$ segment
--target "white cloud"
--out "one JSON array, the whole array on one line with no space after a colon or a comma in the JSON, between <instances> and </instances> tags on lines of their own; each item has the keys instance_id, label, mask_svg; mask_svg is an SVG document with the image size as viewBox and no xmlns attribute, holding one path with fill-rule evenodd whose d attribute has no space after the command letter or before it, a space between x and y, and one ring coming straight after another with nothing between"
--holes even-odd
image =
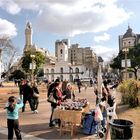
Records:
<instances>
[{"instance_id":1,"label":"white cloud","mask_svg":"<svg viewBox=\"0 0 140 140\"><path fill-rule=\"evenodd\" d=\"M117 47L116 49L105 46L97 45L93 46L92 48L96 53L97 55L102 57L104 61L107 61L111 59L109 58L113 58L111 57L118 52L118 51Z\"/></svg>"},{"instance_id":2,"label":"white cloud","mask_svg":"<svg viewBox=\"0 0 140 140\"><path fill-rule=\"evenodd\" d=\"M38 12L36 18L37 24L36 24L38 28L43 30L44 31L48 30L47 31L63 35L73 36L77 34L85 33L90 32L97 32L106 31L111 28L117 26L125 21L129 19L130 15L132 14L131 12L127 12L121 7L117 4L117 0L64 0L13 0L2 0L3 2L6 1L12 1L11 8L13 4L14 5L16 6L15 11L13 13L17 14L20 10L24 9L25 10L31 10L36 11ZM9 13L11 12L12 14L12 10L8 10L6 5L5 7ZM0 5L1 7L1 3L0 1Z\"/></svg>"},{"instance_id":3,"label":"white cloud","mask_svg":"<svg viewBox=\"0 0 140 140\"><path fill-rule=\"evenodd\" d=\"M0 17L0 35L7 35L12 37L17 35L17 31L15 25L12 23L4 19L1 19Z\"/></svg>"},{"instance_id":4,"label":"white cloud","mask_svg":"<svg viewBox=\"0 0 140 140\"><path fill-rule=\"evenodd\" d=\"M95 42L106 41L108 41L110 39L110 35L106 33L102 34L104 35L95 36L94 39Z\"/></svg>"},{"instance_id":5,"label":"white cloud","mask_svg":"<svg viewBox=\"0 0 140 140\"><path fill-rule=\"evenodd\" d=\"M17 5L14 1L10 0L1 0L0 2L0 6L3 10L4 9L9 13L13 15L18 14L20 11L21 10L19 6L18 7L18 3Z\"/></svg>"},{"instance_id":6,"label":"white cloud","mask_svg":"<svg viewBox=\"0 0 140 140\"><path fill-rule=\"evenodd\" d=\"M132 13L126 11L117 5L116 0L88 0L88 2L85 0L76 0L71 0L71 1L70 5L66 4L66 0L65 3L57 3L57 0L55 4L50 1L47 2L46 7L44 5L42 13L38 16L37 23L39 24L37 24L40 29L45 30L59 34L71 36L78 34L90 32L97 32L106 31L111 28L117 26L125 21L129 18Z\"/></svg>"}]
</instances>

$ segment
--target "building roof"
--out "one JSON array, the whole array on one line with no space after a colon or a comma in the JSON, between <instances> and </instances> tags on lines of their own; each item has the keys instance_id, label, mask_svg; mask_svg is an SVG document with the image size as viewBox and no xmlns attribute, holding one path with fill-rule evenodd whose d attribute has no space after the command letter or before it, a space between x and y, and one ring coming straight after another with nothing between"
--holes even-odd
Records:
<instances>
[{"instance_id":1,"label":"building roof","mask_svg":"<svg viewBox=\"0 0 140 140\"><path fill-rule=\"evenodd\" d=\"M123 38L134 37L136 37L136 33L135 35L132 31L132 27L131 29L129 25L128 28L126 32L123 36Z\"/></svg>"}]
</instances>

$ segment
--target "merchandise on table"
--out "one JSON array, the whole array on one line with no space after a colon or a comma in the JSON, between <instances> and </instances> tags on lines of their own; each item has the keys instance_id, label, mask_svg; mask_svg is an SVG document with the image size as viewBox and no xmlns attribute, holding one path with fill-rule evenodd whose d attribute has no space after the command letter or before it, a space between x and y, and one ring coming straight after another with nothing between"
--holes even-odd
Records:
<instances>
[{"instance_id":1,"label":"merchandise on table","mask_svg":"<svg viewBox=\"0 0 140 140\"><path fill-rule=\"evenodd\" d=\"M64 102L61 103L60 108L60 109L71 110L81 110L85 107L86 107L88 103L87 100L88 99L79 99L72 101L73 100L68 100Z\"/></svg>"}]
</instances>

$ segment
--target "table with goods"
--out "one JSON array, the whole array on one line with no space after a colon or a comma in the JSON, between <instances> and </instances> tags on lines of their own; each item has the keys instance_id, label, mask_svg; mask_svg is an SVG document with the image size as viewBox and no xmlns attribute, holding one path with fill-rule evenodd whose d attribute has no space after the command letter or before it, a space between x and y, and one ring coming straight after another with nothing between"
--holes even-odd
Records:
<instances>
[{"instance_id":1,"label":"table with goods","mask_svg":"<svg viewBox=\"0 0 140 140\"><path fill-rule=\"evenodd\" d=\"M53 114L53 119L59 119L61 120L60 131L60 135L61 135L63 128L64 127L66 123L71 124L70 126L71 126L70 130L71 132L71 136L73 136L73 134L76 128L76 126L80 126L81 124L82 117L83 113L85 113L89 112L89 103L86 98L82 99L79 98L75 100L66 100L66 101L61 103L59 107L56 108ZM64 129L66 129L65 127Z\"/></svg>"}]
</instances>

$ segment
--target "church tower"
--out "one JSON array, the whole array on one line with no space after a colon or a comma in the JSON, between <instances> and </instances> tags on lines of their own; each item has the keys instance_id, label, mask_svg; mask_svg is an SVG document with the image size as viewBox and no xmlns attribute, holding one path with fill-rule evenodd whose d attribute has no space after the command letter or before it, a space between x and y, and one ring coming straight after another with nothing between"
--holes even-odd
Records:
<instances>
[{"instance_id":1,"label":"church tower","mask_svg":"<svg viewBox=\"0 0 140 140\"><path fill-rule=\"evenodd\" d=\"M58 62L67 62L68 60L68 45L64 42L62 41L64 40L58 42L57 40L57 58Z\"/></svg>"},{"instance_id":2,"label":"church tower","mask_svg":"<svg viewBox=\"0 0 140 140\"><path fill-rule=\"evenodd\" d=\"M30 51L32 46L32 26L30 22L27 22L25 30L25 43L24 52Z\"/></svg>"}]
</instances>

